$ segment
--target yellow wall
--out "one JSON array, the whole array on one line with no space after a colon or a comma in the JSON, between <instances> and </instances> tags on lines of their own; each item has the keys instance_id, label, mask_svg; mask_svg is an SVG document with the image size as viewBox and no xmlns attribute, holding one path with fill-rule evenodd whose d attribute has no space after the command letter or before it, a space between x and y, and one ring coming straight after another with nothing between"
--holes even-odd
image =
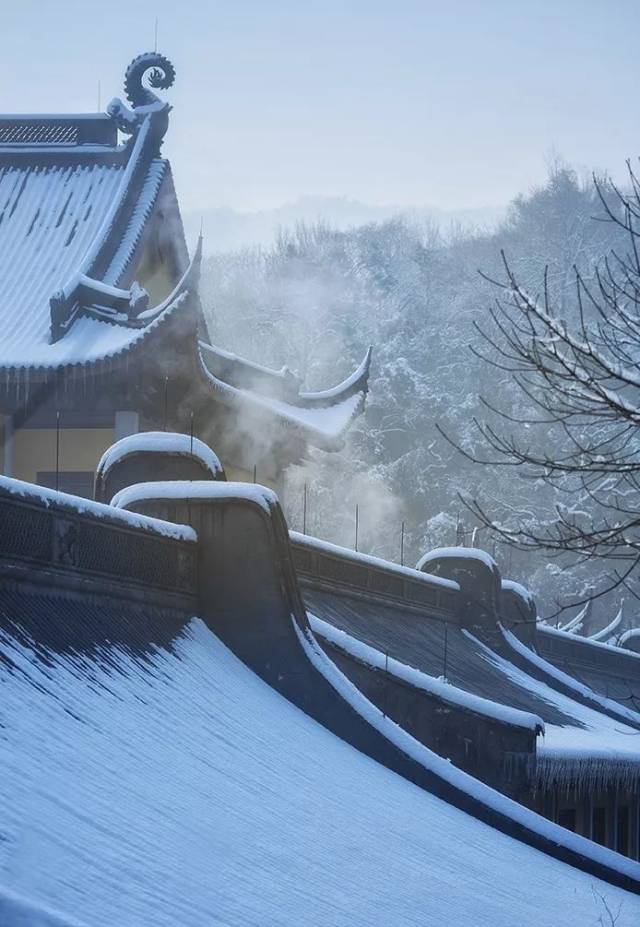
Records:
<instances>
[{"instance_id":1,"label":"yellow wall","mask_svg":"<svg viewBox=\"0 0 640 927\"><path fill-rule=\"evenodd\" d=\"M35 483L38 471L56 471L56 429L20 429L13 434L13 477ZM94 472L102 453L114 442L114 429L107 428L83 429L60 429L59 456L59 471L87 471Z\"/></svg>"},{"instance_id":2,"label":"yellow wall","mask_svg":"<svg viewBox=\"0 0 640 927\"><path fill-rule=\"evenodd\" d=\"M238 467L230 466L223 462L224 467L227 480L248 483L253 483L253 471L249 471ZM261 474L258 467L256 475L256 482L261 485L266 486L278 492L278 488L273 480L265 479Z\"/></svg>"},{"instance_id":3,"label":"yellow wall","mask_svg":"<svg viewBox=\"0 0 640 927\"><path fill-rule=\"evenodd\" d=\"M135 277L135 278L146 291L149 295L149 305L154 306L163 301L169 294L172 290L174 285L166 265L159 263L153 264L147 255L143 255Z\"/></svg>"}]
</instances>

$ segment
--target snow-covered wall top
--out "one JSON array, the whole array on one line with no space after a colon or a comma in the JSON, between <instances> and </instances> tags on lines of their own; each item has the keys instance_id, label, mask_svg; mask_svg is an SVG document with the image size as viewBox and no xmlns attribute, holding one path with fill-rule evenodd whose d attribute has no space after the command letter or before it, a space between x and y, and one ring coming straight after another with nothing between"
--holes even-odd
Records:
<instances>
[{"instance_id":1,"label":"snow-covered wall top","mask_svg":"<svg viewBox=\"0 0 640 927\"><path fill-rule=\"evenodd\" d=\"M137 600L142 593L145 603L190 612L196 605L198 566L197 533L189 527L114 509L109 506L7 478L0 477L0 573L15 582L41 585L48 595L67 595L70 588L85 595L117 596L120 604L129 599ZM91 598L82 606L89 620Z\"/></svg>"},{"instance_id":2,"label":"snow-covered wall top","mask_svg":"<svg viewBox=\"0 0 640 927\"><path fill-rule=\"evenodd\" d=\"M238 482L179 481L160 481L135 484L122 490L114 496L111 505L120 510L146 502L179 500L188 501L202 501L220 499L248 500L257 504L269 513L279 504L277 496L271 489L257 484L250 484Z\"/></svg>"},{"instance_id":3,"label":"snow-covered wall top","mask_svg":"<svg viewBox=\"0 0 640 927\"><path fill-rule=\"evenodd\" d=\"M530 607L535 607L535 599L531 591L521 584L512 580L506 580L502 579L502 591L511 591L522 597Z\"/></svg>"},{"instance_id":4,"label":"snow-covered wall top","mask_svg":"<svg viewBox=\"0 0 640 927\"><path fill-rule=\"evenodd\" d=\"M199 439L186 434L163 432L142 432L122 438L107 449L99 461L96 473L97 477L103 477L109 469L126 458L141 453L169 454L196 458L214 479L224 471L217 456L209 446Z\"/></svg>"},{"instance_id":5,"label":"snow-covered wall top","mask_svg":"<svg viewBox=\"0 0 640 927\"><path fill-rule=\"evenodd\" d=\"M481 563L493 571L498 571L498 567L496 561L486 552L478 548L456 547L444 547L442 548L437 548L424 554L420 559L416 567L417 570L422 570L427 566L435 561L448 559L476 561Z\"/></svg>"}]
</instances>

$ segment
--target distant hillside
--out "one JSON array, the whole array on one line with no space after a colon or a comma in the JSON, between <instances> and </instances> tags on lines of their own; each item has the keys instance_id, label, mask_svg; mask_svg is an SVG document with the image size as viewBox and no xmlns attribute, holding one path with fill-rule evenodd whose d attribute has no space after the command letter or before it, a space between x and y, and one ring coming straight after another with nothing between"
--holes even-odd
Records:
<instances>
[{"instance_id":1,"label":"distant hillside","mask_svg":"<svg viewBox=\"0 0 640 927\"><path fill-rule=\"evenodd\" d=\"M464 458L440 435L437 425L481 458L490 458L473 422L495 420L480 396L524 423L536 414L514 386L512 375L484 364L478 357L490 350L477 328L495 335L488 312L498 293L477 271L501 279L501 247L509 254L511 266L529 290L538 293L545 266L551 297L570 320L577 311L572 269L577 261L586 279L592 281L596 262L612 249L623 254L627 245L612 223L593 221L601 209L593 187L565 168L551 173L546 184L514 200L502 224L489 225L490 213L431 213L446 232L446 221L485 223L485 233L448 236L420 227L420 221L380 221L383 211L345 200L308 200L270 214L270 224L289 216L287 240L276 241L260 252L243 251L210 254L203 264L201 294L213 339L224 348L280 370L284 364L304 377L307 389L322 389L339 381L358 365L368 345L374 345L370 390L365 415L355 423L342 453L311 454L306 466L288 471L285 499L289 521L295 528L302 525L302 499L306 498L306 526L314 534L347 546L353 543L354 506L358 505L360 550L394 559L398 556L403 521L405 562L414 563L427 549L453 544L463 529L469 542L475 524L459 498L478 498L504 524L556 518L556 505L567 505L567 492L520 478L517 468L477 467ZM593 593L603 582L602 561L569 562L533 552L508 550L484 533L478 542L496 556L506 576L524 581L535 592L542 614L552 614L558 596L573 602ZM334 225L360 221L356 227L291 229L291 219L316 217L329 202L336 208L324 214ZM598 600L593 613L603 627L620 608L616 593ZM546 430L527 430L532 441L551 440Z\"/></svg>"},{"instance_id":2,"label":"distant hillside","mask_svg":"<svg viewBox=\"0 0 640 927\"><path fill-rule=\"evenodd\" d=\"M414 220L435 222L445 232L452 225L460 225L466 229L473 227L492 228L504 218L506 209L496 207L456 210L445 210L434 207L422 207L411 209L395 205L377 206L342 197L307 196L274 209L251 212L241 212L229 207L207 209L200 213L190 212L183 217L189 244L196 240L202 222L204 229L204 246L207 253L236 250L247 246L270 245L281 227L290 227L300 222L313 223L322 221L336 230L345 230L370 223L386 221L401 214L410 215Z\"/></svg>"}]
</instances>

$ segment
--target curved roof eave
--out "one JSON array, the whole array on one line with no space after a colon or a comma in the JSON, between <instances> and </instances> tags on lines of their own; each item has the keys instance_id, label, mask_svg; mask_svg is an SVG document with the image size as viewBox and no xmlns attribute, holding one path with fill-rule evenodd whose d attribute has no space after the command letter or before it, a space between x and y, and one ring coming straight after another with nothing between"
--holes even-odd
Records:
<instances>
[{"instance_id":1,"label":"curved roof eave","mask_svg":"<svg viewBox=\"0 0 640 927\"><path fill-rule=\"evenodd\" d=\"M363 359L360 364L352 374L340 383L332 388L322 391L313 391L299 392L300 403L308 408L315 407L324 407L332 405L336 401L341 401L360 392L367 394L372 352L372 346L369 346Z\"/></svg>"},{"instance_id":2,"label":"curved roof eave","mask_svg":"<svg viewBox=\"0 0 640 927\"><path fill-rule=\"evenodd\" d=\"M239 389L223 381L209 370L199 350L200 367L206 382L213 389L224 404L257 419L264 417L277 421L283 429L291 431L305 443L325 451L336 451L342 448L346 434L353 421L363 411L366 395L364 391L351 395L327 408L305 409L284 401L258 395L247 390Z\"/></svg>"},{"instance_id":3,"label":"curved roof eave","mask_svg":"<svg viewBox=\"0 0 640 927\"><path fill-rule=\"evenodd\" d=\"M363 360L353 373L339 384L325 391L307 392L299 390L299 379L286 368L281 371L277 371L241 357L202 340L199 347L219 369L213 371L204 357L203 361L208 372L214 377L237 389L267 396L276 401L282 401L293 407L303 410L330 408L337 406L345 400L359 393L367 395L372 348L369 347ZM252 380L255 385L243 387L233 380Z\"/></svg>"},{"instance_id":4,"label":"curved roof eave","mask_svg":"<svg viewBox=\"0 0 640 927\"><path fill-rule=\"evenodd\" d=\"M147 323L140 327L132 328L115 322L88 316L80 316L73 324L67 336L71 340L75 328L78 340L82 343L88 330L95 332L100 328L104 336L105 350L101 353L96 349L93 357L83 360L79 353L74 357L61 357L59 361L48 364L42 363L0 368L10 373L44 379L62 369L79 371L121 358L138 347L151 333L156 331L171 319L184 303L190 293L197 292L197 282L202 254L201 238L193 257L181 278L167 297L154 307L147 309L138 317ZM113 337L116 331L123 336L119 339ZM67 354L72 356L72 351L67 345ZM65 339L58 344L65 345Z\"/></svg>"}]
</instances>

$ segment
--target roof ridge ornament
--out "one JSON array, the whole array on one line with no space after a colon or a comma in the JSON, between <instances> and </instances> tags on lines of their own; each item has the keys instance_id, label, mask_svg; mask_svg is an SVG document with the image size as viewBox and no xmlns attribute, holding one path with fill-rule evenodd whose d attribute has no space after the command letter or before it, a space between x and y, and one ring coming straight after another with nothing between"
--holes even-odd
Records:
<instances>
[{"instance_id":1,"label":"roof ridge ornament","mask_svg":"<svg viewBox=\"0 0 640 927\"><path fill-rule=\"evenodd\" d=\"M156 52L148 52L140 55L131 62L126 70L124 88L127 99L135 108L161 102L157 95L142 82L148 71L148 80L149 86L155 89L168 89L173 85L175 78L175 68L168 58Z\"/></svg>"},{"instance_id":2,"label":"roof ridge ornament","mask_svg":"<svg viewBox=\"0 0 640 927\"><path fill-rule=\"evenodd\" d=\"M161 100L153 90L171 88L175 79L175 68L169 59L156 52L146 52L136 57L129 65L125 73L124 89L127 100L132 104L131 109L118 98L114 98L107 107L107 112L114 120L121 132L133 136L145 121L149 120L151 129L159 148L168 128L168 115L171 109L170 103Z\"/></svg>"}]
</instances>

